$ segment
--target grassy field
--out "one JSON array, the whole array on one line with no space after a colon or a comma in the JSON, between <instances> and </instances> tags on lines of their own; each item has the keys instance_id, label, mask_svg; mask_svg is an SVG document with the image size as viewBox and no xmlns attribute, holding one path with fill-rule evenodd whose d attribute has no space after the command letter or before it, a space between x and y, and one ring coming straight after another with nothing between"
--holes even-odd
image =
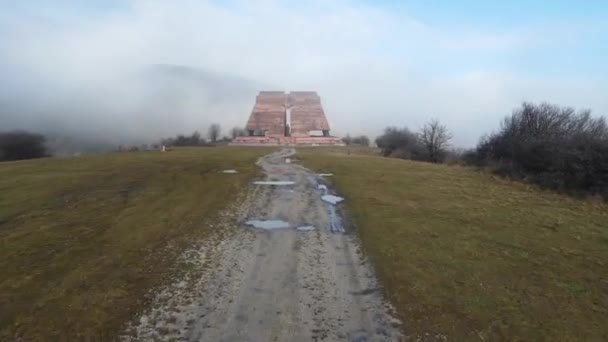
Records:
<instances>
[{"instance_id":1,"label":"grassy field","mask_svg":"<svg viewBox=\"0 0 608 342\"><path fill-rule=\"evenodd\" d=\"M254 164L258 157L270 151L263 149L217 147L181 149L165 153L157 152L120 153L70 158L50 158L38 160L0 163L0 340L13 340L17 335L29 338L83 334L110 337L141 307L144 294L166 279L180 251L197 238L204 238L209 232L206 222L235 198L240 188L252 177L261 172ZM238 169L238 174L221 174L222 169Z\"/></svg>"},{"instance_id":2,"label":"grassy field","mask_svg":"<svg viewBox=\"0 0 608 342\"><path fill-rule=\"evenodd\" d=\"M596 202L578 200L500 179L470 169L384 158L345 151L301 149L297 155L307 166L319 171L334 173L333 182L338 192L345 196L347 209L354 221L365 251L374 265L387 294L403 321L406 334L425 340L447 339L452 340L608 340L608 205Z\"/></svg>"}]
</instances>

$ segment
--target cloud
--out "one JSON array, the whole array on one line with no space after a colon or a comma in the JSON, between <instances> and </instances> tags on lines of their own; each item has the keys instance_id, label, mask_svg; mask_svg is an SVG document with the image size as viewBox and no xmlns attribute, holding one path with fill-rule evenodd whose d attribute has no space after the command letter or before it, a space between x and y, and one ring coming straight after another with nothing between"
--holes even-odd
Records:
<instances>
[{"instance_id":1,"label":"cloud","mask_svg":"<svg viewBox=\"0 0 608 342\"><path fill-rule=\"evenodd\" d=\"M527 49L543 38L524 29L496 31L454 27L433 27L403 12L396 13L382 7L349 1L293 3L281 1L180 1L141 0L120 3L114 8L92 9L86 5L75 7L64 1L60 7L44 2L10 9L0 16L0 58L0 72L5 76L0 81L0 112L4 127L13 126L53 127L57 130L80 131L111 141L145 139L204 129L210 123L219 122L226 128L245 123L258 89L317 90L321 96L335 134L377 134L387 125L418 127L431 117L439 118L453 128L456 145L470 146L522 100L551 100L566 105L582 106L605 112L608 104L599 94L605 83L601 80L563 80L536 78L493 63L500 58L525 58Z\"/></svg>"}]
</instances>

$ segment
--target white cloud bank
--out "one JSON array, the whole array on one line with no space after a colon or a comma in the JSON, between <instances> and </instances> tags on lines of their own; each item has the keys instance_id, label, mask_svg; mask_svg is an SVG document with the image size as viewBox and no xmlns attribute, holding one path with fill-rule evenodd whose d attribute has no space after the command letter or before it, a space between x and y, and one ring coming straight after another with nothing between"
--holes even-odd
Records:
<instances>
[{"instance_id":1,"label":"white cloud bank","mask_svg":"<svg viewBox=\"0 0 608 342\"><path fill-rule=\"evenodd\" d=\"M492 68L492 57L499 54L522 59L540 36L525 31L493 32L431 27L405 15L348 1L318 2L295 5L280 1L239 1L221 5L214 1L180 1L142 0L128 2L128 9L97 13L70 11L67 5L58 10L42 5L0 15L0 72L5 75L0 82L0 125L34 125L39 122L86 131L114 139L129 137L146 138L204 129L210 122L220 122L224 128L245 124L257 90L317 90L321 96L334 134L377 134L387 125L418 127L433 116L446 123L454 132L454 146L473 146L480 135L496 127L500 119L523 100L544 101L592 109L598 115L608 111L608 100L600 94L606 90L606 80L537 78L503 67ZM158 70L158 65L186 66L201 73L185 76L174 68ZM467 66L469 57L484 60L483 66Z\"/></svg>"}]
</instances>

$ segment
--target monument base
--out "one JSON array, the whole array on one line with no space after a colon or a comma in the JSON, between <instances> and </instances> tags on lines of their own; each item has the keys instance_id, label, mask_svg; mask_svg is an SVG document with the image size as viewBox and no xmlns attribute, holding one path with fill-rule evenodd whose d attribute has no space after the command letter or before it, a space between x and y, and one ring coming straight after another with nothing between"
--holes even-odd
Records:
<instances>
[{"instance_id":1,"label":"monument base","mask_svg":"<svg viewBox=\"0 0 608 342\"><path fill-rule=\"evenodd\" d=\"M240 146L346 146L339 138L329 136L317 137L290 137L280 136L276 137L258 136L242 136L234 139L229 145Z\"/></svg>"}]
</instances>

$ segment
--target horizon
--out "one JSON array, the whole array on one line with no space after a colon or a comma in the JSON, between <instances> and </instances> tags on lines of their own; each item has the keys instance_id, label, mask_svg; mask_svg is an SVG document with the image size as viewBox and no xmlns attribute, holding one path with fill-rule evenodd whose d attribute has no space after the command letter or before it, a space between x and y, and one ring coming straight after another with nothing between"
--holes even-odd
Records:
<instances>
[{"instance_id":1,"label":"horizon","mask_svg":"<svg viewBox=\"0 0 608 342\"><path fill-rule=\"evenodd\" d=\"M446 1L420 4L410 1L351 1L294 3L287 1L264 1L253 4L243 1L184 1L179 3L158 1L39 1L0 4L0 42L5 48L0 51L0 113L5 131L16 128L84 135L118 144L127 139L152 139L204 130L212 123L219 123L226 132L235 126L243 127L253 106L257 92L266 89L304 89L318 92L334 136L365 135L373 139L387 126L405 127L416 130L433 117L438 119L453 132L452 147L473 147L481 136L497 129L502 118L526 101L592 110L593 116L605 116L608 111L608 98L604 95L608 84L608 3L590 0L583 5L568 1L490 3L471 1L456 4Z\"/></svg>"}]
</instances>

